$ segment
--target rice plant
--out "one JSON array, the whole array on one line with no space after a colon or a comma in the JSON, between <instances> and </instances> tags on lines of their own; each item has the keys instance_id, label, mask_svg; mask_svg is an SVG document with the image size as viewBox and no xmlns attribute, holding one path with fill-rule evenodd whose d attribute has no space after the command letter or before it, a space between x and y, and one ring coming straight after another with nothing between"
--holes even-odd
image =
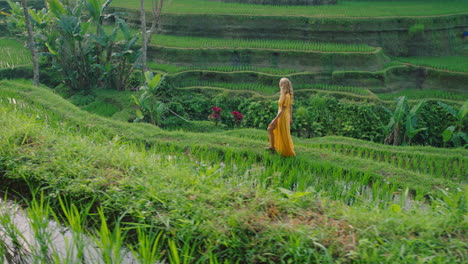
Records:
<instances>
[{"instance_id":1,"label":"rice plant","mask_svg":"<svg viewBox=\"0 0 468 264\"><path fill-rule=\"evenodd\" d=\"M409 100L428 99L428 98L435 99L443 99L447 100L464 102L464 101L468 100L468 94L464 93L460 93L440 90L424 89L407 89L393 93L375 93L380 99L385 101L392 100L401 96L406 96Z\"/></svg>"},{"instance_id":2,"label":"rice plant","mask_svg":"<svg viewBox=\"0 0 468 264\"><path fill-rule=\"evenodd\" d=\"M169 64L158 64L151 62L147 64L150 68L154 70L172 74L173 73L177 73L187 71L192 71L196 70L203 71L228 72L257 72L270 74L277 75L285 75L299 72L293 69L273 68L268 68L249 66L242 65L238 66L209 66L205 67L185 66L180 66Z\"/></svg>"},{"instance_id":3,"label":"rice plant","mask_svg":"<svg viewBox=\"0 0 468 264\"><path fill-rule=\"evenodd\" d=\"M209 87L224 88L232 90L241 90L254 91L262 93L262 94L271 95L279 92L279 88L271 86L258 83L230 83L203 81L191 80L186 81L181 81L178 87Z\"/></svg>"},{"instance_id":4,"label":"rice plant","mask_svg":"<svg viewBox=\"0 0 468 264\"><path fill-rule=\"evenodd\" d=\"M468 160L461 155L438 155L416 151L408 151L402 150L397 152L388 150L383 148L368 146L361 146L352 144L340 143L317 144L318 148L322 148L346 155L355 156L361 158L371 159L380 162L391 164L394 166L407 170L411 170L420 173L425 173L430 174L436 177L454 179L458 181L463 181L463 179L459 178L468 167Z\"/></svg>"},{"instance_id":5,"label":"rice plant","mask_svg":"<svg viewBox=\"0 0 468 264\"><path fill-rule=\"evenodd\" d=\"M0 38L0 69L9 68L14 68L20 66L28 65L32 64L31 59L31 55L28 49L24 47L22 43L14 39L4 38Z\"/></svg>"},{"instance_id":6,"label":"rice plant","mask_svg":"<svg viewBox=\"0 0 468 264\"><path fill-rule=\"evenodd\" d=\"M439 56L437 57L403 57L395 58L396 60L416 65L419 65L444 70L451 71L468 73L468 56Z\"/></svg>"},{"instance_id":7,"label":"rice plant","mask_svg":"<svg viewBox=\"0 0 468 264\"><path fill-rule=\"evenodd\" d=\"M416 156L404 156L408 151L423 152L416 148L406 148L401 153L396 148L379 145L384 154L365 149L362 141L332 138L318 146L316 141L294 139L299 156L291 160L262 151L266 140L264 131L242 130L213 134L170 132L145 124L127 124L92 115L82 111L43 87L33 87L24 81L0 81L0 163L2 170L0 177L5 185L13 187L30 181L44 188L44 194L52 203L39 202L31 206L34 212L49 208L54 209L54 218L66 225L74 226L73 231L80 231L79 223L90 223L92 229L86 233L102 254L93 263L123 263L127 252L121 248L129 248L132 255L142 262L199 263L249 263L267 261L279 263L338 262L350 261L367 262L410 262L420 257L432 257L443 263L463 262L466 258L462 226L466 212L466 191L462 180L436 176L445 168L454 167L462 177L466 158L443 165L445 152L453 156L466 155L466 150L444 150L425 148L421 158L434 163L427 174L404 168L412 165ZM36 254L38 261L55 254L54 247L46 239L38 241ZM349 148L349 153L341 154L336 143L341 140L355 142L359 147ZM41 217L34 217L38 231L44 227ZM83 247L75 247L69 239L72 252L84 251ZM374 154L387 160L383 162L368 158ZM90 221L83 221L84 216L89 216ZM57 204L57 196L64 198Z\"/></svg>"},{"instance_id":8,"label":"rice plant","mask_svg":"<svg viewBox=\"0 0 468 264\"><path fill-rule=\"evenodd\" d=\"M296 85L293 87L297 90L306 89L312 89L328 91L333 91L344 92L359 95L365 96L369 96L370 94L369 90L364 88L352 86L341 86L337 85L321 84L315 84L311 85L305 84L298 84L300 85Z\"/></svg>"},{"instance_id":9,"label":"rice plant","mask_svg":"<svg viewBox=\"0 0 468 264\"><path fill-rule=\"evenodd\" d=\"M256 15L297 16L332 17L367 17L371 16L375 17L392 16L425 16L449 14L459 14L468 9L468 3L463 0L442 1L434 0L425 1L421 0L399 1L385 0L387 1L356 1L348 0L338 1L338 5L320 6L282 6L260 5L254 5L235 3L225 3L208 0L173 0L167 2L163 12L174 13L218 14ZM137 9L139 8L139 1L133 0L129 1L121 0L116 0L112 2L113 6ZM151 2L147 0L147 5L150 6Z\"/></svg>"},{"instance_id":10,"label":"rice plant","mask_svg":"<svg viewBox=\"0 0 468 264\"><path fill-rule=\"evenodd\" d=\"M183 80L178 82L178 87L182 88L197 87L205 87L224 88L230 90L238 90L253 91L258 92L262 94L269 95L275 94L279 92L279 88L275 86L258 83L241 83L217 82L198 80L189 79L187 80ZM299 84L294 86L295 91L308 90L313 90L318 92L322 91L333 92L341 92L348 93L352 95L369 96L370 94L369 90L362 88L358 87L346 86L330 85L326 84Z\"/></svg>"},{"instance_id":11,"label":"rice plant","mask_svg":"<svg viewBox=\"0 0 468 264\"><path fill-rule=\"evenodd\" d=\"M364 44L349 44L331 43L307 41L289 40L250 39L235 39L213 38L187 36L157 35L152 42L152 44L168 47L189 48L206 48L229 49L239 49L243 48L250 49L288 50L327 52L373 52L377 49Z\"/></svg>"}]
</instances>

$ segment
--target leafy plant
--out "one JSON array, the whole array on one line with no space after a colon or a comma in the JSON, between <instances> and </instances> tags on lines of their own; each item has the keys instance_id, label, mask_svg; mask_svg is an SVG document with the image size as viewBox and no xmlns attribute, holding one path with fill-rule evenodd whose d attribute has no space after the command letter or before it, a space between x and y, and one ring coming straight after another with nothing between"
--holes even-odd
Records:
<instances>
[{"instance_id":1,"label":"leafy plant","mask_svg":"<svg viewBox=\"0 0 468 264\"><path fill-rule=\"evenodd\" d=\"M220 115L222 111L222 109L216 106L214 106L211 108L212 112L208 117L208 119L214 122L216 126L219 123L220 119Z\"/></svg>"},{"instance_id":2,"label":"leafy plant","mask_svg":"<svg viewBox=\"0 0 468 264\"><path fill-rule=\"evenodd\" d=\"M410 144L412 139L420 132L427 128L417 128L417 114L421 108L425 101L420 102L408 111L408 105L407 100L405 96L402 96L397 99L397 104L395 109L393 112L387 109L387 111L390 115L390 121L386 127L386 131L388 135L384 141L387 144L391 144L395 145L406 144L406 143Z\"/></svg>"},{"instance_id":3,"label":"leafy plant","mask_svg":"<svg viewBox=\"0 0 468 264\"><path fill-rule=\"evenodd\" d=\"M30 13L36 29L36 41L45 55L49 58L56 71L62 75L64 83L75 91L87 90L93 87L103 87L121 90L127 89L131 74L140 55L140 51L137 47L138 33L131 32L125 21L119 18L114 13L105 17L114 17L116 22L112 30L108 34L102 25L105 10L111 1L107 1L103 4L98 0L91 0L63 3L58 0L46 0L47 8L40 11L31 11ZM19 14L22 9L15 4L11 4L13 13L8 17L9 24L20 32L24 31L24 19ZM117 32L121 32L122 39L117 39Z\"/></svg>"},{"instance_id":4,"label":"leafy plant","mask_svg":"<svg viewBox=\"0 0 468 264\"><path fill-rule=\"evenodd\" d=\"M427 129L428 128L417 128L418 124L417 115L425 101L423 101L425 100L421 101L410 110L406 115L406 124L405 137L405 141L409 144L411 144L412 139L420 132Z\"/></svg>"},{"instance_id":5,"label":"leafy plant","mask_svg":"<svg viewBox=\"0 0 468 264\"><path fill-rule=\"evenodd\" d=\"M142 121L150 123L154 125L159 125L161 121L163 115L167 109L164 102L162 102L159 95L166 85L165 78L158 74L155 77L152 72L146 71L145 76L146 84L142 86L140 90L144 92L139 97L133 96L135 102L139 108L136 112L137 116L136 122Z\"/></svg>"},{"instance_id":6,"label":"leafy plant","mask_svg":"<svg viewBox=\"0 0 468 264\"><path fill-rule=\"evenodd\" d=\"M443 140L446 143L451 141L455 147L461 147L464 143L468 143L468 138L467 134L463 130L463 125L466 116L468 112L468 101L466 101L458 111L452 107L441 102L438 102L438 104L454 117L456 118L456 124L451 126L447 127L442 134Z\"/></svg>"}]
</instances>

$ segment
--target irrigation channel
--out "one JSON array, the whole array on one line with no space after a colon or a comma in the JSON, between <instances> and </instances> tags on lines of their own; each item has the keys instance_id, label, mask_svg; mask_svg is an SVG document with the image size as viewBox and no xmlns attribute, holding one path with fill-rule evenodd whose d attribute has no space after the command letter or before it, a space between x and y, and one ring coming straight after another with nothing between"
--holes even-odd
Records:
<instances>
[{"instance_id":1,"label":"irrigation channel","mask_svg":"<svg viewBox=\"0 0 468 264\"><path fill-rule=\"evenodd\" d=\"M23 208L13 201L5 200L0 198L0 263L89 263L95 264L106 263L105 258L110 254L100 245L98 245L99 241L83 233L77 233L51 219L38 208ZM127 248L122 247L117 253L118 256L109 256L118 263L127 264L139 263ZM83 253L80 257L78 252Z\"/></svg>"}]
</instances>

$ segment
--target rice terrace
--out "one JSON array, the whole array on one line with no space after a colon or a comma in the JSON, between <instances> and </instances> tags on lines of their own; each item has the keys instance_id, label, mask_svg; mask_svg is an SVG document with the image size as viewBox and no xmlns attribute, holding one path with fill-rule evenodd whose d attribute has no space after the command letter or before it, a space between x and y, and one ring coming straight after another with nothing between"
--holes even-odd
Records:
<instances>
[{"instance_id":1,"label":"rice terrace","mask_svg":"<svg viewBox=\"0 0 468 264\"><path fill-rule=\"evenodd\" d=\"M0 263L178 264L283 263L468 263L468 0L60 0L0 1Z\"/></svg>"}]
</instances>

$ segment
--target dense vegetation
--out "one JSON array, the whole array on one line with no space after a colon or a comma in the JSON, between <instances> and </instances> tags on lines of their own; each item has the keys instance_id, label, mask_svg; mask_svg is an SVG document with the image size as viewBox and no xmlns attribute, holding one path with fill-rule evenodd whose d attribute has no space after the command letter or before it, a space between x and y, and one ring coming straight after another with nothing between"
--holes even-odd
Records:
<instances>
[{"instance_id":1,"label":"dense vegetation","mask_svg":"<svg viewBox=\"0 0 468 264\"><path fill-rule=\"evenodd\" d=\"M0 69L13 68L26 65L31 64L31 55L26 48L22 47L22 44L18 41L13 39L5 38L0 38L0 52L2 55L0 62Z\"/></svg>"},{"instance_id":2,"label":"dense vegetation","mask_svg":"<svg viewBox=\"0 0 468 264\"><path fill-rule=\"evenodd\" d=\"M401 1L349 1L347 0L339 1L339 5L317 6L290 6L286 7L282 6L255 5L251 5L235 3L225 3L206 0L172 0L166 6L163 12L186 13L197 13L234 14L257 15L309 16L330 17L363 17L402 16L426 16L464 13L468 6L467 1L459 0L444 1L432 0L417 0L405 1L403 6ZM138 9L138 1L115 0L112 5L121 7ZM147 5L151 5L151 1L146 0Z\"/></svg>"},{"instance_id":3,"label":"dense vegetation","mask_svg":"<svg viewBox=\"0 0 468 264\"><path fill-rule=\"evenodd\" d=\"M237 261L255 263L290 261L302 263L340 261L373 262L416 261L423 257L436 256L437 262L453 263L464 260L466 225L463 215L466 210L466 191L463 186L465 179L454 177L466 168L465 150L453 151L429 148L393 148L341 138L309 140L295 140L299 158L286 159L262 152L265 134L254 130L231 131L209 136L193 133L168 132L146 125L131 125L93 116L81 111L46 89L32 87L24 82L1 82L2 146L2 178L11 188L28 182L34 186L44 186L51 208L59 206L54 197L81 202L75 204L79 210L89 210L80 221L102 221L92 215L100 207L107 219L125 218L113 233L107 233L101 228L95 236L97 241L107 234L107 248L120 253L119 245L125 239L142 232L153 238L145 250L149 252L154 243L157 249L155 258L167 259L172 263L178 263L175 254L189 262L229 259L228 263ZM382 253L405 246L405 251L382 258ZM65 223L71 221L65 213L58 211L59 219ZM145 225L124 227L131 220ZM108 256L118 261L120 254ZM75 222L73 227L79 230L80 222ZM159 233L164 236L159 240L154 239Z\"/></svg>"},{"instance_id":4,"label":"dense vegetation","mask_svg":"<svg viewBox=\"0 0 468 264\"><path fill-rule=\"evenodd\" d=\"M25 34L23 11L19 5L3 5L0 31L10 28L11 32L0 40L0 100L0 193L24 206L31 235L23 234L15 211L0 205L0 262L21 263L397 263L467 263L468 161L468 107L466 55L467 39L462 38L467 1L343 0L332 6L294 6L254 5L208 0L182 0L164 1L162 20L147 49L149 71L143 71L139 6L141 1L113 1L85 0L75 5L69 1L47 0L47 9L30 10L36 44L40 52L41 87L31 86L32 68L28 51L21 42ZM268 140L264 129L277 112L278 80L288 76L295 90L292 131L297 157L287 159L264 150ZM158 15L146 13L148 25ZM41 8L41 0L30 4ZM145 1L147 12L153 3Z\"/></svg>"}]
</instances>

